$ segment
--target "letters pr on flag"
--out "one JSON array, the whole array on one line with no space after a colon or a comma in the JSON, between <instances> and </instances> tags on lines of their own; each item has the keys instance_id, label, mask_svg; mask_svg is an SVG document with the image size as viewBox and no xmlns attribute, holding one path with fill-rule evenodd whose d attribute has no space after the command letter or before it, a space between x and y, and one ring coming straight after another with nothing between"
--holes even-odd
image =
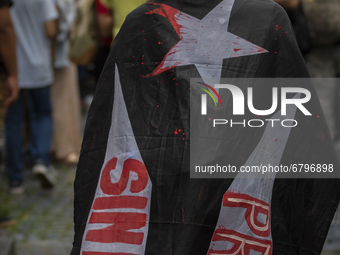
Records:
<instances>
[{"instance_id":1,"label":"letters pr on flag","mask_svg":"<svg viewBox=\"0 0 340 255\"><path fill-rule=\"evenodd\" d=\"M189 1L163 0L144 4L129 14L121 30L115 39L97 87L94 99L89 112L74 188L75 192L75 237L72 255L141 255L254 254L320 254L332 219L338 204L340 187L338 179L275 179L275 175L270 175L265 178L242 179L237 176L233 179L191 179L189 171L190 145L190 78L200 78L211 87L222 78L266 78L309 77L288 19L282 8L270 0L205 0ZM240 166L257 163L263 160L262 147L272 143L273 132L283 140L272 152L277 158L273 162L292 162L297 154L306 160L320 158L335 162L335 168L340 169L314 88L310 85L312 99L308 104L317 114L310 120L313 125L304 124L294 129L281 129L269 130L265 127L256 132L247 128L238 133L225 134L224 140L233 139L235 146L224 153L232 165ZM287 114L301 119L301 113L288 107ZM279 109L270 117L275 118Z\"/></svg>"}]
</instances>

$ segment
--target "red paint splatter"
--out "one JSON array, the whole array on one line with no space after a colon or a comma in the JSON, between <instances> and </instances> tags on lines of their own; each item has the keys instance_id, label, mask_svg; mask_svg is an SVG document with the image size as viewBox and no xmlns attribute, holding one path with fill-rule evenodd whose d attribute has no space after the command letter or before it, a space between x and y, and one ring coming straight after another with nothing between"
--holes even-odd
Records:
<instances>
[{"instance_id":1,"label":"red paint splatter","mask_svg":"<svg viewBox=\"0 0 340 255\"><path fill-rule=\"evenodd\" d=\"M240 50L242 49L240 49L234 48L234 52L236 52Z\"/></svg>"},{"instance_id":2,"label":"red paint splatter","mask_svg":"<svg viewBox=\"0 0 340 255\"><path fill-rule=\"evenodd\" d=\"M151 3L151 4L160 6L157 8L144 14L157 14L167 18L174 28L178 36L180 37L180 31L181 25L178 24L175 17L177 15L181 12L180 11L167 5L163 4L161 4Z\"/></svg>"}]
</instances>

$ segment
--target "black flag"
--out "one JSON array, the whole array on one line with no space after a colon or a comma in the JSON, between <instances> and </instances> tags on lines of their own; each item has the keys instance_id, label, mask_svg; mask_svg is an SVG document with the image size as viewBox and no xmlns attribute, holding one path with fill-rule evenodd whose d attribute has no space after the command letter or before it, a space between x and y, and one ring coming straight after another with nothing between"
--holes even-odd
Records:
<instances>
[{"instance_id":1,"label":"black flag","mask_svg":"<svg viewBox=\"0 0 340 255\"><path fill-rule=\"evenodd\" d=\"M267 254L320 254L331 222L339 201L340 183L338 179L280 179L273 175L262 178L236 178L200 179L190 178L190 108L190 78L198 78L209 87L208 80L219 82L221 78L308 78L308 72L298 48L290 23L283 9L270 0L186 0L180 1L162 0L144 4L129 14L121 30L115 39L98 84L89 113L74 187L75 193L75 237L72 255L130 255ZM246 128L224 134L218 146L223 149L226 143L233 144L224 150L223 156L232 165L237 167L261 164L276 157L275 162L287 165L295 163L313 164L319 159L332 164L332 170L338 171L339 167L329 133L313 85L305 87L311 94L311 99L305 107L313 109L313 115L306 121L293 128L285 129L281 127L270 130L267 125L259 129ZM300 120L304 117L300 109L287 109L287 115ZM269 117L275 120L281 111L276 111ZM269 151L268 146L274 149L269 156L262 153ZM265 100L269 94L262 94ZM231 99L225 103L232 105Z\"/></svg>"}]
</instances>

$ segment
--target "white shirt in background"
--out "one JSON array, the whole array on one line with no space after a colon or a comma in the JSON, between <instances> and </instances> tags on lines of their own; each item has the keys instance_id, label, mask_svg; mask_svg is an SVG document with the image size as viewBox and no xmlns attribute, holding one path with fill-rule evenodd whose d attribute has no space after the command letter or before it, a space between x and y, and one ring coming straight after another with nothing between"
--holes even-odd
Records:
<instances>
[{"instance_id":1,"label":"white shirt in background","mask_svg":"<svg viewBox=\"0 0 340 255\"><path fill-rule=\"evenodd\" d=\"M45 34L44 23L58 18L58 13L55 4L53 0L13 0L14 4L11 10L11 16L15 28L17 39L17 51L19 75L19 88L38 88L50 85L53 81L53 71L51 63L51 58L50 41Z\"/></svg>"}]
</instances>

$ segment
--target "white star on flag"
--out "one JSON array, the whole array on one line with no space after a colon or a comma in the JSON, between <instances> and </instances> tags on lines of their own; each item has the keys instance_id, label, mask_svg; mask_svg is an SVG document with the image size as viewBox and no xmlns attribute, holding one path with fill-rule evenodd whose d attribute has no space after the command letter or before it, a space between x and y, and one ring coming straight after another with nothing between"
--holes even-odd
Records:
<instances>
[{"instance_id":1,"label":"white star on flag","mask_svg":"<svg viewBox=\"0 0 340 255\"><path fill-rule=\"evenodd\" d=\"M156 9L146 14L157 13L169 19L180 38L179 42L165 55L162 62L149 76L155 76L173 67L193 64L197 69L204 82L214 87L214 85L220 81L223 61L223 59L245 56L268 52L268 51L238 36L228 32L228 28L231 11L235 0L223 0L201 20L180 11L164 4L159 4L163 10Z\"/></svg>"}]
</instances>

